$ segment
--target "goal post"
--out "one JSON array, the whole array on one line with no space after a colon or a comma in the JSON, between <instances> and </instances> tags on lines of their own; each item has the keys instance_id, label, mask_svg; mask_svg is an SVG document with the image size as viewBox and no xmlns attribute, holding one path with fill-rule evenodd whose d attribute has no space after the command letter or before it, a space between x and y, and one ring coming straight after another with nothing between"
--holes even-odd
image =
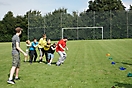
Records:
<instances>
[{"instance_id":1,"label":"goal post","mask_svg":"<svg viewBox=\"0 0 132 88\"><path fill-rule=\"evenodd\" d=\"M64 35L64 30L75 29L92 29L97 28L101 29L102 37L102 41L103 39L103 27L69 27L65 28L62 28L62 40L64 36L63 33Z\"/></svg>"}]
</instances>

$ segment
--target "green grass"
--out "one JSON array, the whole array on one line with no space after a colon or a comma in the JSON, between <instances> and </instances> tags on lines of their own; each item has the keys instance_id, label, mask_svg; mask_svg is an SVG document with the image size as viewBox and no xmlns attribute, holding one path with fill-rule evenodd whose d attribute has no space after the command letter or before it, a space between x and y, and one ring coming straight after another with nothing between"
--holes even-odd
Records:
<instances>
[{"instance_id":1,"label":"green grass","mask_svg":"<svg viewBox=\"0 0 132 88\"><path fill-rule=\"evenodd\" d=\"M24 63L24 61L23 63L24 57L21 53L21 66L19 75L21 79L22 80L16 81L16 85L11 85L6 83L8 76L7 76L10 70L11 66L12 59L11 54L11 43L0 43L0 87L3 88L110 88L115 85L115 88L132 88L132 77L127 77L127 73L132 72L132 39L122 39L120 40L95 40L75 41L68 41L67 45L69 49L69 51L67 51L67 58L64 64L59 67L55 66L55 64L53 64L49 66L43 63L42 64L38 63L33 63L31 66L28 62ZM58 61L58 55L59 54L55 53L55 57L53 61L54 62ZM110 53L113 60L109 60L107 56L105 54ZM26 47L25 43L21 43L21 46L24 51ZM122 66L126 68L126 70L120 70L119 67ZM111 64L112 61L116 62L115 66Z\"/></svg>"}]
</instances>

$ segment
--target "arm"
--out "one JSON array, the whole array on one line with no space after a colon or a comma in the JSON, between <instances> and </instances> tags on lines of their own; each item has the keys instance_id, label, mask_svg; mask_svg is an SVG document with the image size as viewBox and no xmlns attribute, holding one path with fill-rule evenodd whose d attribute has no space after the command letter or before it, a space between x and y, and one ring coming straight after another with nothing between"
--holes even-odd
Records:
<instances>
[{"instance_id":1,"label":"arm","mask_svg":"<svg viewBox=\"0 0 132 88\"><path fill-rule=\"evenodd\" d=\"M26 44L26 46L31 46L31 44Z\"/></svg>"},{"instance_id":2,"label":"arm","mask_svg":"<svg viewBox=\"0 0 132 88\"><path fill-rule=\"evenodd\" d=\"M51 48L53 50L57 49L56 48L55 46L55 49L52 45Z\"/></svg>"},{"instance_id":3,"label":"arm","mask_svg":"<svg viewBox=\"0 0 132 88\"><path fill-rule=\"evenodd\" d=\"M33 42L33 47L36 47L34 48L38 47L38 44L34 44Z\"/></svg>"},{"instance_id":4,"label":"arm","mask_svg":"<svg viewBox=\"0 0 132 88\"><path fill-rule=\"evenodd\" d=\"M24 56L29 56L19 47L19 43L17 41L16 43L16 47L20 52L24 54Z\"/></svg>"},{"instance_id":5,"label":"arm","mask_svg":"<svg viewBox=\"0 0 132 88\"><path fill-rule=\"evenodd\" d=\"M47 45L47 43L45 41L44 47L49 48L50 48L51 45Z\"/></svg>"},{"instance_id":6,"label":"arm","mask_svg":"<svg viewBox=\"0 0 132 88\"><path fill-rule=\"evenodd\" d=\"M68 47L66 45L65 49L68 50Z\"/></svg>"},{"instance_id":7,"label":"arm","mask_svg":"<svg viewBox=\"0 0 132 88\"><path fill-rule=\"evenodd\" d=\"M64 49L60 43L59 46L59 47L63 49L65 52L65 47Z\"/></svg>"},{"instance_id":8,"label":"arm","mask_svg":"<svg viewBox=\"0 0 132 88\"><path fill-rule=\"evenodd\" d=\"M35 48L39 46L38 45L34 45Z\"/></svg>"}]
</instances>

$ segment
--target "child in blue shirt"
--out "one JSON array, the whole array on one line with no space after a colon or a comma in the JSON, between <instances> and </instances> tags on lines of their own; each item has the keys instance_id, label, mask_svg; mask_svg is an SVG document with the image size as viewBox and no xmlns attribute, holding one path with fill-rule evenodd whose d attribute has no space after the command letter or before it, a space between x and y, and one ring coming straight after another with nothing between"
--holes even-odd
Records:
<instances>
[{"instance_id":1,"label":"child in blue shirt","mask_svg":"<svg viewBox=\"0 0 132 88\"><path fill-rule=\"evenodd\" d=\"M38 45L37 39L35 37L33 41L34 42L32 42L30 47L29 49L29 53L30 59L29 61L31 64L34 59L34 62L36 62L37 56L36 48Z\"/></svg>"}]
</instances>

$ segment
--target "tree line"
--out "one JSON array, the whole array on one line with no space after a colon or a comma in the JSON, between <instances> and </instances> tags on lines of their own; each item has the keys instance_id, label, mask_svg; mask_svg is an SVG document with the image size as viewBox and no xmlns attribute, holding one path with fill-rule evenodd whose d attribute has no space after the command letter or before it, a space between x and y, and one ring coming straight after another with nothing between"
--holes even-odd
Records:
<instances>
[{"instance_id":1,"label":"tree line","mask_svg":"<svg viewBox=\"0 0 132 88\"><path fill-rule=\"evenodd\" d=\"M11 37L15 34L14 28L18 27L18 26L24 29L23 31L21 40L24 41L28 39L32 39L35 37L40 38L43 33L46 33L51 39L56 40L60 39L61 37L61 28L66 27L85 27L90 26L88 27L99 26L103 26L104 28L104 39L109 39L109 38L113 39L122 38L132 38L132 8L131 4L129 10L125 10L125 6L122 4L121 0L92 0L87 3L89 3L87 11L86 11L79 13L75 11L73 11L71 15L69 12L68 14L67 9L63 8L58 9L44 15L39 11L33 10L35 11L29 11L23 16L18 16L14 17L12 11L8 11L7 14L6 13L4 17L0 22L0 33L1 37L0 38L0 42L9 42L11 41ZM99 39L101 38L100 31L95 29L91 31L81 31L79 32L81 36L80 35L79 39ZM67 35L70 39L75 38L76 38L76 35L72 35L75 34L68 31L66 31L64 35ZM92 32L92 36L91 34Z\"/></svg>"}]
</instances>

